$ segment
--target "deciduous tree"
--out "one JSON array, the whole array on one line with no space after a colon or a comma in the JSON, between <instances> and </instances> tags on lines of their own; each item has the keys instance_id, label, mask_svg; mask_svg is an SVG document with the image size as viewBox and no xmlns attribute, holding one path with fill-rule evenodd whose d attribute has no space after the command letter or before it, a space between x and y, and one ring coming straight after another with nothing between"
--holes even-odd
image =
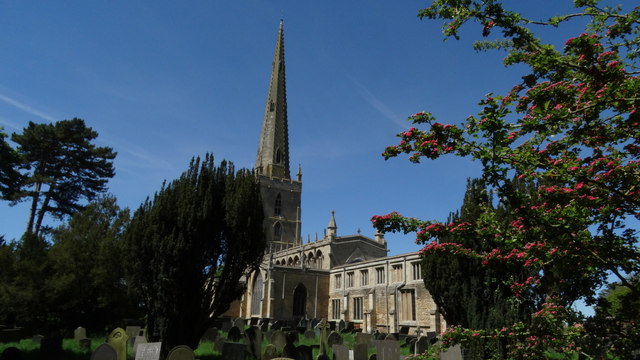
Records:
<instances>
[{"instance_id":1,"label":"deciduous tree","mask_svg":"<svg viewBox=\"0 0 640 360\"><path fill-rule=\"evenodd\" d=\"M196 158L192 160L187 171L177 179L163 186L153 199L149 199L136 211L126 232L128 280L132 288L136 289L147 313L150 340L162 340L165 351L175 345L188 345L195 348L201 336L217 317L226 311L232 301L239 299L245 290L245 284L241 282L241 277L257 267L262 259L266 246L262 228L263 212L257 179L251 171L244 170L236 171L231 163L223 162L215 167L212 155L206 155L205 159Z\"/></svg>"},{"instance_id":2,"label":"deciduous tree","mask_svg":"<svg viewBox=\"0 0 640 360\"><path fill-rule=\"evenodd\" d=\"M636 298L640 295L627 276L636 276L640 267L636 222L628 219L640 219L640 113L640 85L638 57L640 53L640 7L623 13L620 7L600 6L597 0L575 0L576 12L539 21L509 10L498 0L437 0L418 13L421 18L444 19L444 35L457 38L463 26L476 22L483 37L494 36L498 39L476 42L477 49L500 49L506 51L505 64L529 67L522 81L504 95L488 95L480 101L478 115L443 125L430 113L420 112L409 118L417 126L399 134L401 142L384 150L386 159L406 153L413 162L450 155L472 158L483 165L483 178L500 199L513 209L515 219L505 227L498 212L487 208L476 221L465 226L406 218L394 213L373 218L374 224L381 230L418 231L418 240L426 245L423 252L456 254L479 260L483 266L503 269L504 279L510 288L512 301L520 301L538 293L540 299L529 322L515 323L510 327L481 332L456 327L445 334L445 345L480 337L508 339L511 343L505 357L516 358L526 355L541 358L550 349L561 351L592 351L591 356L606 351L624 358L631 356L627 348L615 346L615 339L608 339L606 333L593 334L604 349L595 349L584 342L584 330L573 316L569 305L579 298L593 304L598 290L612 276ZM584 32L567 39L561 50L534 36L533 26L559 27L578 18L589 24ZM491 239L497 244L491 251L477 250L459 244L430 242L443 232L461 233L470 238ZM514 177L541 185L533 194L514 187L510 180ZM522 279L515 271L522 266L534 274Z\"/></svg>"}]
</instances>

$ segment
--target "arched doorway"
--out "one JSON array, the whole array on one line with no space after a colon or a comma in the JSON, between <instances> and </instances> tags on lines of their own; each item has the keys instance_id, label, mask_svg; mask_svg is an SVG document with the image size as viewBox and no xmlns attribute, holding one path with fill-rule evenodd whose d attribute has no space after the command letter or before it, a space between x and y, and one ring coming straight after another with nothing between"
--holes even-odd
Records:
<instances>
[{"instance_id":1,"label":"arched doorway","mask_svg":"<svg viewBox=\"0 0 640 360\"><path fill-rule=\"evenodd\" d=\"M306 305L307 291L304 285L300 283L297 286L294 291L293 298L293 317L304 317L306 314Z\"/></svg>"}]
</instances>

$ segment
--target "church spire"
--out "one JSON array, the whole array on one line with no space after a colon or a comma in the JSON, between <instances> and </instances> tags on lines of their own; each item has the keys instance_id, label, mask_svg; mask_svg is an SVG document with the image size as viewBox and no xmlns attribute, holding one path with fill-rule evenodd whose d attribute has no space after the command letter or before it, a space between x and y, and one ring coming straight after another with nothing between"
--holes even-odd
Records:
<instances>
[{"instance_id":1,"label":"church spire","mask_svg":"<svg viewBox=\"0 0 640 360\"><path fill-rule=\"evenodd\" d=\"M276 43L263 121L256 163L256 167L258 174L270 177L290 179L289 158L288 129L284 51L283 20L280 21L278 36Z\"/></svg>"}]
</instances>

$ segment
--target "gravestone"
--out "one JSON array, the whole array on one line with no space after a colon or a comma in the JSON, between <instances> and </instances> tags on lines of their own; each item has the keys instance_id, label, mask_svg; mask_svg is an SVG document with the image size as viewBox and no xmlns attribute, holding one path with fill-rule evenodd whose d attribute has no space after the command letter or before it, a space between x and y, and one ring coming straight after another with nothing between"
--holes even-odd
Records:
<instances>
[{"instance_id":1,"label":"gravestone","mask_svg":"<svg viewBox=\"0 0 640 360\"><path fill-rule=\"evenodd\" d=\"M379 333L378 333L376 337L376 340L384 340L388 334L386 333L381 333L383 332Z\"/></svg>"},{"instance_id":2,"label":"gravestone","mask_svg":"<svg viewBox=\"0 0 640 360\"><path fill-rule=\"evenodd\" d=\"M251 326L245 330L245 335L248 351L257 359L259 359L261 354L261 347L263 338L262 333L259 328L255 327L256 326Z\"/></svg>"},{"instance_id":3,"label":"gravestone","mask_svg":"<svg viewBox=\"0 0 640 360\"><path fill-rule=\"evenodd\" d=\"M396 341L383 340L376 342L376 348L377 360L400 360L400 352L399 343Z\"/></svg>"},{"instance_id":4,"label":"gravestone","mask_svg":"<svg viewBox=\"0 0 640 360\"><path fill-rule=\"evenodd\" d=\"M229 342L225 342L223 346L222 353L222 359L227 360L245 360L246 354L246 345L242 344Z\"/></svg>"},{"instance_id":5,"label":"gravestone","mask_svg":"<svg viewBox=\"0 0 640 360\"><path fill-rule=\"evenodd\" d=\"M145 344L148 342L145 336L136 336L133 343L132 352L135 355L137 353L137 349L140 344Z\"/></svg>"},{"instance_id":6,"label":"gravestone","mask_svg":"<svg viewBox=\"0 0 640 360\"><path fill-rule=\"evenodd\" d=\"M309 329L304 332L305 339L314 339L316 336L316 332L313 330Z\"/></svg>"},{"instance_id":7,"label":"gravestone","mask_svg":"<svg viewBox=\"0 0 640 360\"><path fill-rule=\"evenodd\" d=\"M368 360L368 345L366 344L360 343L362 344L354 344L353 351L353 360Z\"/></svg>"},{"instance_id":8,"label":"gravestone","mask_svg":"<svg viewBox=\"0 0 640 360\"><path fill-rule=\"evenodd\" d=\"M269 330L269 326L270 320L269 318L262 318L259 325L261 331L264 333L265 333Z\"/></svg>"},{"instance_id":9,"label":"gravestone","mask_svg":"<svg viewBox=\"0 0 640 360\"><path fill-rule=\"evenodd\" d=\"M341 332L345 329L346 325L344 321L344 320L341 319L338 324L338 331Z\"/></svg>"},{"instance_id":10,"label":"gravestone","mask_svg":"<svg viewBox=\"0 0 640 360\"><path fill-rule=\"evenodd\" d=\"M195 360L195 356L193 350L189 347L185 345L179 345L170 350L166 359L167 360Z\"/></svg>"},{"instance_id":11,"label":"gravestone","mask_svg":"<svg viewBox=\"0 0 640 360\"><path fill-rule=\"evenodd\" d=\"M316 328L317 326L321 321L320 319L315 318L311 320L311 328Z\"/></svg>"},{"instance_id":12,"label":"gravestone","mask_svg":"<svg viewBox=\"0 0 640 360\"><path fill-rule=\"evenodd\" d=\"M32 341L36 344L39 345L41 342L44 336L42 335L35 335L32 337Z\"/></svg>"},{"instance_id":13,"label":"gravestone","mask_svg":"<svg viewBox=\"0 0 640 360\"><path fill-rule=\"evenodd\" d=\"M270 341L273 345L275 345L278 350L282 350L286 344L286 338L285 333L279 330L276 330L271 334Z\"/></svg>"},{"instance_id":14,"label":"gravestone","mask_svg":"<svg viewBox=\"0 0 640 360\"><path fill-rule=\"evenodd\" d=\"M251 317L249 323L250 326L257 326L259 322L259 318L255 317Z\"/></svg>"},{"instance_id":15,"label":"gravestone","mask_svg":"<svg viewBox=\"0 0 640 360\"><path fill-rule=\"evenodd\" d=\"M240 339L242 334L241 329L236 326L234 326L230 328L227 335L227 339L233 342L238 342Z\"/></svg>"},{"instance_id":16,"label":"gravestone","mask_svg":"<svg viewBox=\"0 0 640 360\"><path fill-rule=\"evenodd\" d=\"M313 354L312 349L310 346L306 345L301 345L296 347L296 355L294 359L297 360L313 360Z\"/></svg>"},{"instance_id":17,"label":"gravestone","mask_svg":"<svg viewBox=\"0 0 640 360\"><path fill-rule=\"evenodd\" d=\"M371 334L359 332L355 334L355 343L358 344L366 344L368 347L371 346L372 336Z\"/></svg>"},{"instance_id":18,"label":"gravestone","mask_svg":"<svg viewBox=\"0 0 640 360\"><path fill-rule=\"evenodd\" d=\"M283 355L295 359L297 354L297 350L295 345L293 344L298 340L298 336L297 332L291 331L286 334L286 344L283 349Z\"/></svg>"},{"instance_id":19,"label":"gravestone","mask_svg":"<svg viewBox=\"0 0 640 360\"><path fill-rule=\"evenodd\" d=\"M221 324L221 330L224 332L228 332L233 325L231 320L229 319L225 319Z\"/></svg>"},{"instance_id":20,"label":"gravestone","mask_svg":"<svg viewBox=\"0 0 640 360\"><path fill-rule=\"evenodd\" d=\"M267 344L263 352L261 360L271 360L278 357L278 350L275 345L271 344Z\"/></svg>"},{"instance_id":21,"label":"gravestone","mask_svg":"<svg viewBox=\"0 0 640 360\"><path fill-rule=\"evenodd\" d=\"M78 342L82 339L87 339L86 330L84 327L77 327L74 331L74 339L77 343Z\"/></svg>"},{"instance_id":22,"label":"gravestone","mask_svg":"<svg viewBox=\"0 0 640 360\"><path fill-rule=\"evenodd\" d=\"M307 330L306 329L308 325L308 320L304 318L303 318L298 322L297 327L305 328L303 329Z\"/></svg>"},{"instance_id":23,"label":"gravestone","mask_svg":"<svg viewBox=\"0 0 640 360\"><path fill-rule=\"evenodd\" d=\"M417 355L421 354L427 351L429 347L429 343L430 341L427 336L419 336L415 342L415 347L414 354Z\"/></svg>"},{"instance_id":24,"label":"gravestone","mask_svg":"<svg viewBox=\"0 0 640 360\"><path fill-rule=\"evenodd\" d=\"M157 360L160 358L161 346L161 342L146 343L146 338L144 343L138 343L135 351L134 352L135 356L135 360Z\"/></svg>"},{"instance_id":25,"label":"gravestone","mask_svg":"<svg viewBox=\"0 0 640 360\"><path fill-rule=\"evenodd\" d=\"M452 347L451 347L444 352L440 353L440 360L461 360L463 359L461 347L459 344Z\"/></svg>"},{"instance_id":26,"label":"gravestone","mask_svg":"<svg viewBox=\"0 0 640 360\"><path fill-rule=\"evenodd\" d=\"M116 352L117 356L117 360L126 360L127 356L127 343L128 337L124 329L120 328L116 328L116 329L112 331L108 338L108 343L113 347Z\"/></svg>"},{"instance_id":27,"label":"gravestone","mask_svg":"<svg viewBox=\"0 0 640 360\"><path fill-rule=\"evenodd\" d=\"M342 333L350 333L354 332L355 326L353 322L348 322L343 330L339 331Z\"/></svg>"},{"instance_id":28,"label":"gravestone","mask_svg":"<svg viewBox=\"0 0 640 360\"><path fill-rule=\"evenodd\" d=\"M336 329L336 322L334 321L330 321L329 324L329 330L331 331L335 331Z\"/></svg>"},{"instance_id":29,"label":"gravestone","mask_svg":"<svg viewBox=\"0 0 640 360\"><path fill-rule=\"evenodd\" d=\"M117 360L117 354L115 350L112 346L107 343L103 343L96 348L92 354L90 358L90 360Z\"/></svg>"},{"instance_id":30,"label":"gravestone","mask_svg":"<svg viewBox=\"0 0 640 360\"><path fill-rule=\"evenodd\" d=\"M342 338L337 332L333 331L332 331L327 338L327 345L332 348L334 344L336 344L340 345L343 343L343 339Z\"/></svg>"},{"instance_id":31,"label":"gravestone","mask_svg":"<svg viewBox=\"0 0 640 360\"><path fill-rule=\"evenodd\" d=\"M339 344L334 344L333 346L332 344L333 358L335 360L349 360L349 350L347 346Z\"/></svg>"}]
</instances>

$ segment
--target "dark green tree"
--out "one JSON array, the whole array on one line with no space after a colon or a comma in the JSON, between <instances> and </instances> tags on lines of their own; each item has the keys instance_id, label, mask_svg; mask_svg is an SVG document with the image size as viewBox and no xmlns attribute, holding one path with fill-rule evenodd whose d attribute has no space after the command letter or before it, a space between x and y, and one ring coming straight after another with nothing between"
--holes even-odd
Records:
<instances>
[{"instance_id":1,"label":"dark green tree","mask_svg":"<svg viewBox=\"0 0 640 360\"><path fill-rule=\"evenodd\" d=\"M0 323L6 326L11 326L15 324L16 310L14 295L15 297L15 287L13 281L16 275L16 254L15 243L5 241L3 236L0 236Z\"/></svg>"},{"instance_id":2,"label":"dark green tree","mask_svg":"<svg viewBox=\"0 0 640 360\"><path fill-rule=\"evenodd\" d=\"M47 283L49 313L55 314L61 326L67 328L82 326L100 330L106 326L113 327L116 320L137 317L136 306L128 295L128 289L124 280L125 272L121 262L124 255L123 233L129 222L129 209L120 209L112 195L104 195L88 205L84 210L73 215L68 223L57 228L52 232L53 244L48 254L52 275Z\"/></svg>"},{"instance_id":3,"label":"dark green tree","mask_svg":"<svg viewBox=\"0 0 640 360\"><path fill-rule=\"evenodd\" d=\"M97 138L98 134L85 124L84 120L76 118L49 124L36 124L31 121L21 134L12 133L12 141L18 144L17 151L23 160L23 165L29 169L25 174L19 191L12 199L16 202L27 199L32 200L26 232L39 236L41 232L44 215L49 214L59 219L72 214L82 209L81 200L91 200L99 193L105 190L108 179L114 176L114 170L112 162L116 155L110 147L97 147L91 142Z\"/></svg>"},{"instance_id":4,"label":"dark green tree","mask_svg":"<svg viewBox=\"0 0 640 360\"><path fill-rule=\"evenodd\" d=\"M457 325L472 329L484 329L499 328L526 319L531 312L526 302L513 302L508 299L512 292L504 280L500 269L494 269L481 266L482 259L473 259L453 253L439 254L424 252L423 257L423 277L426 286L449 325ZM493 200L484 182L480 179L468 180L463 203L459 212L450 213L447 223L474 224L487 208L494 208ZM438 236L438 242L459 244L478 252L489 251L497 245L488 238L471 237L463 232L445 232ZM505 225L509 224L511 216L508 206L498 203L495 210L500 212ZM526 270L522 267L521 274L527 274Z\"/></svg>"},{"instance_id":5,"label":"dark green tree","mask_svg":"<svg viewBox=\"0 0 640 360\"><path fill-rule=\"evenodd\" d=\"M20 163L18 153L7 143L5 139L8 136L1 130L3 130L0 126L0 198L10 199L12 193L16 192L19 187L20 181L20 174L18 170L18 167Z\"/></svg>"},{"instance_id":6,"label":"dark green tree","mask_svg":"<svg viewBox=\"0 0 640 360\"><path fill-rule=\"evenodd\" d=\"M233 165L223 161L219 166L215 166L213 156L207 154L204 160L196 158L191 161L189 169L176 180L163 186L152 200L147 199L134 214L131 223L126 232L128 279L130 285L139 295L147 314L149 337L151 341L162 339L164 351L176 345L186 345L196 347L202 334L211 326L214 319L224 313L232 302L242 295L246 287L241 281L242 276L257 267L261 261L266 247L262 226L263 212L258 184L253 172L245 170L235 171Z\"/></svg>"}]
</instances>

